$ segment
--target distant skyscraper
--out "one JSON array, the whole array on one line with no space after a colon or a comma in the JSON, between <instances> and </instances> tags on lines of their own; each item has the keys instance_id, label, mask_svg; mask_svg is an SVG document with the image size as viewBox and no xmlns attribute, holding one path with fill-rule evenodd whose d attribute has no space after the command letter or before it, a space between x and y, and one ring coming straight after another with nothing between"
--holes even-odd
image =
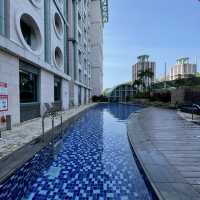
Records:
<instances>
[{"instance_id":1,"label":"distant skyscraper","mask_svg":"<svg viewBox=\"0 0 200 200\"><path fill-rule=\"evenodd\" d=\"M180 79L183 78L187 78L193 76L197 73L197 66L198 65L189 63L189 58L179 58L181 59L177 59L176 65L173 66L170 70L170 75L169 73L170 80Z\"/></svg>"},{"instance_id":2,"label":"distant skyscraper","mask_svg":"<svg viewBox=\"0 0 200 200\"><path fill-rule=\"evenodd\" d=\"M155 82L156 65L156 63L151 61L149 61L149 56L147 55L142 55L138 57L138 61L134 66L133 64L132 71L132 75L133 83L136 79L137 81L140 77L139 76L140 72L147 70L149 70L153 72L154 74L155 75L151 78L144 78L144 82L147 86L148 83L152 84L151 83Z\"/></svg>"}]
</instances>

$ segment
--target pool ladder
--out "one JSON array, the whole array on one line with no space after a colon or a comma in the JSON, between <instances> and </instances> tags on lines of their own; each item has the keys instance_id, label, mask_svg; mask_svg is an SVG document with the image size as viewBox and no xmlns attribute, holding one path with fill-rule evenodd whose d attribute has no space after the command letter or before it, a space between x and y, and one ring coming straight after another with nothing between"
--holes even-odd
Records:
<instances>
[{"instance_id":1,"label":"pool ladder","mask_svg":"<svg viewBox=\"0 0 200 200\"><path fill-rule=\"evenodd\" d=\"M63 137L63 120L62 111L61 113L55 112L51 113L49 113L42 116L42 141L45 143L54 144L55 140L54 141L55 137L54 138L55 134L55 119L59 117L60 117L60 124L58 125L60 129L60 131L59 138L62 139ZM51 120L51 129L49 134L45 134L45 118L47 118L48 116Z\"/></svg>"}]
</instances>

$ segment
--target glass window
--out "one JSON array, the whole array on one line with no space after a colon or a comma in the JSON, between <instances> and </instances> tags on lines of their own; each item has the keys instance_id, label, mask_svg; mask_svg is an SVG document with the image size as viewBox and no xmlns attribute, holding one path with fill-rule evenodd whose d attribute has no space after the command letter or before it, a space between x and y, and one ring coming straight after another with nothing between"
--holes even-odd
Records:
<instances>
[{"instance_id":1,"label":"glass window","mask_svg":"<svg viewBox=\"0 0 200 200\"><path fill-rule=\"evenodd\" d=\"M82 91L80 85L78 88L78 102L80 106L82 103Z\"/></svg>"},{"instance_id":2,"label":"glass window","mask_svg":"<svg viewBox=\"0 0 200 200\"><path fill-rule=\"evenodd\" d=\"M61 80L57 78L54 78L54 101L61 101Z\"/></svg>"},{"instance_id":3,"label":"glass window","mask_svg":"<svg viewBox=\"0 0 200 200\"><path fill-rule=\"evenodd\" d=\"M20 23L23 36L28 45L31 46L31 37L32 31L30 26L27 25L29 24L27 24L23 21L21 19Z\"/></svg>"},{"instance_id":4,"label":"glass window","mask_svg":"<svg viewBox=\"0 0 200 200\"><path fill-rule=\"evenodd\" d=\"M79 71L79 82L82 82L82 73L80 68Z\"/></svg>"},{"instance_id":5,"label":"glass window","mask_svg":"<svg viewBox=\"0 0 200 200\"><path fill-rule=\"evenodd\" d=\"M35 73L28 72L21 70L20 71L20 103L24 103L37 102L38 100L38 75L34 74Z\"/></svg>"}]
</instances>

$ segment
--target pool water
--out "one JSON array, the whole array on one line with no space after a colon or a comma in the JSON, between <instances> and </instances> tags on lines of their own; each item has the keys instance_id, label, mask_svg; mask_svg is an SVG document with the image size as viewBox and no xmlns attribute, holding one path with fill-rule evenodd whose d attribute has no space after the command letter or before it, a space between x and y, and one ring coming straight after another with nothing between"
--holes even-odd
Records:
<instances>
[{"instance_id":1,"label":"pool water","mask_svg":"<svg viewBox=\"0 0 200 200\"><path fill-rule=\"evenodd\" d=\"M39 161L44 160L38 165L38 169L33 172L29 170L33 167L33 163L27 168L24 167L29 175L26 179L26 189L21 188L23 198L15 198L26 200L66 200L70 199L77 200L134 200L149 200L153 199L147 188L134 160L133 155L128 142L126 124L127 126L127 119L131 113L139 109L137 107L119 104L107 104L96 106L85 113L80 119L75 122L67 129L65 138L61 142L57 142L54 146L37 155ZM34 180L33 174L38 175ZM10 200L13 198L11 194Z\"/></svg>"}]
</instances>

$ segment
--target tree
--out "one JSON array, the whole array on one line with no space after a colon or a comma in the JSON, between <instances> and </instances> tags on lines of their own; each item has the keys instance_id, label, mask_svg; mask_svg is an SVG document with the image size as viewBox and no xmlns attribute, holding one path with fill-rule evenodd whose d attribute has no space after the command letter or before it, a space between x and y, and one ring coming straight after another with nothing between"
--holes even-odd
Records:
<instances>
[{"instance_id":1,"label":"tree","mask_svg":"<svg viewBox=\"0 0 200 200\"><path fill-rule=\"evenodd\" d=\"M151 88L150 80L154 77L154 71L153 73L152 69L148 68L145 72L147 80L148 80L148 89L150 94Z\"/></svg>"},{"instance_id":2,"label":"tree","mask_svg":"<svg viewBox=\"0 0 200 200\"><path fill-rule=\"evenodd\" d=\"M143 90L146 91L146 87L145 80L144 80L146 77L146 73L143 69L142 71L140 71L138 75L139 79L138 79L141 83L142 87L143 85Z\"/></svg>"},{"instance_id":3,"label":"tree","mask_svg":"<svg viewBox=\"0 0 200 200\"><path fill-rule=\"evenodd\" d=\"M151 87L150 80L154 77L154 73L151 68L148 68L148 69L140 71L138 75L139 79L141 79L143 83L144 90L146 91L146 86L145 79L147 79L147 87L150 94Z\"/></svg>"},{"instance_id":4,"label":"tree","mask_svg":"<svg viewBox=\"0 0 200 200\"><path fill-rule=\"evenodd\" d=\"M137 93L139 93L139 89L142 84L143 86L143 81L140 79L138 79L134 81L133 86L136 86L137 90Z\"/></svg>"},{"instance_id":5,"label":"tree","mask_svg":"<svg viewBox=\"0 0 200 200\"><path fill-rule=\"evenodd\" d=\"M182 79L180 78L178 79L177 79L173 82L175 82L175 86L178 87L184 86L186 81L184 80L186 79Z\"/></svg>"}]
</instances>

